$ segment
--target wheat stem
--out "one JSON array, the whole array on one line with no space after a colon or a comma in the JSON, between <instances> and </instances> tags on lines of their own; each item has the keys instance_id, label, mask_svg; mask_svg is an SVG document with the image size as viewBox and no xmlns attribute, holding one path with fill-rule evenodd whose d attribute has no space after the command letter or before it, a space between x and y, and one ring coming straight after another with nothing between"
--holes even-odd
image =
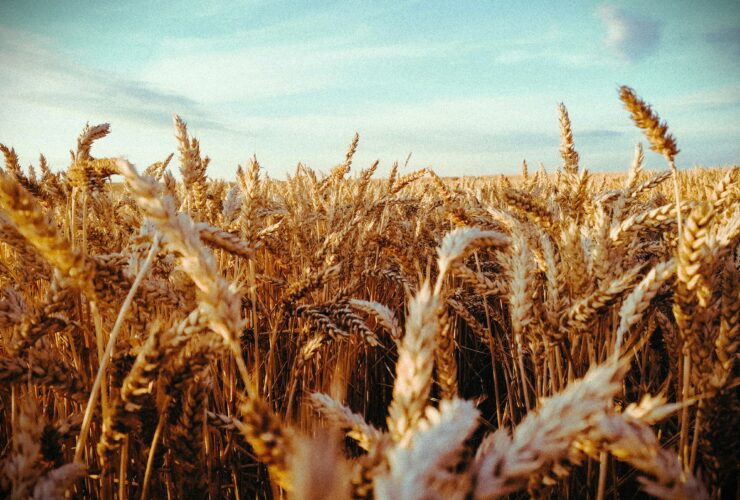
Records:
<instances>
[{"instance_id":1,"label":"wheat stem","mask_svg":"<svg viewBox=\"0 0 740 500\"><path fill-rule=\"evenodd\" d=\"M116 340L134 296L149 268L159 247L160 236L158 233L153 240L149 252L136 277L119 312L110 334L106 348L104 353L100 360L98 371L87 404L80 433L78 438L75 456L75 462L80 460L85 447L87 435L97 399L97 395L101 388L102 381L115 345Z\"/></svg>"}]
</instances>

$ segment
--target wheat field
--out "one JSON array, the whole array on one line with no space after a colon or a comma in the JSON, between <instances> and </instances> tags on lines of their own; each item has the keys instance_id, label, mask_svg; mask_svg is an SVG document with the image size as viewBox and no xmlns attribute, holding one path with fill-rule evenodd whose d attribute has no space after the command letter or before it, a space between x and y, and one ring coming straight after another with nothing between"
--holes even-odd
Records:
<instances>
[{"instance_id":1,"label":"wheat field","mask_svg":"<svg viewBox=\"0 0 740 500\"><path fill-rule=\"evenodd\" d=\"M83 129L66 171L53 172L43 157L24 172L13 149L2 145L6 165L0 176L0 496L11 498L377 498L381 499L596 498L715 498L736 496L738 489L738 335L740 328L740 196L738 167L677 170L678 144L658 115L627 86L619 96L652 150L666 158L666 171L645 172L640 144L625 175L592 174L580 165L567 109L560 105L561 167L549 173L542 168L516 177L440 178L429 168L402 175L395 163L388 178L374 176L378 163L363 169L352 164L359 137L355 136L343 160L325 176L301 164L285 182L266 178L255 157L231 182L209 180L207 158L179 116L174 119L180 181L175 180L173 156L142 169L121 158L94 158L92 146L109 133L108 123Z\"/></svg>"}]
</instances>

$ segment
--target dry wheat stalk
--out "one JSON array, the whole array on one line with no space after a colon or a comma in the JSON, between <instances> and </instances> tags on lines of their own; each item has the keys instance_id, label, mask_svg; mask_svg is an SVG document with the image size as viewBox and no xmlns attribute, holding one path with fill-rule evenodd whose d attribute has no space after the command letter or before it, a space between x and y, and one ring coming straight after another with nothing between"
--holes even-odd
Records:
<instances>
[{"instance_id":1,"label":"dry wheat stalk","mask_svg":"<svg viewBox=\"0 0 740 500\"><path fill-rule=\"evenodd\" d=\"M644 490L653 496L666 499L700 499L709 497L702 484L692 475L684 470L676 455L660 446L651 428L641 419L636 418L630 414L640 409L633 407L628 409L622 414L603 414L594 419L593 426L586 434L586 440L578 443L579 448L589 454L594 455L594 450L599 444L607 449L611 454L619 459L627 462L655 479L639 478Z\"/></svg>"},{"instance_id":2,"label":"dry wheat stalk","mask_svg":"<svg viewBox=\"0 0 740 500\"><path fill-rule=\"evenodd\" d=\"M126 161L92 157L91 147L111 130L107 124L83 129L66 171L53 171L45 157L24 169L14 148L0 145L6 164L0 178L0 380L0 442L10 443L0 455L0 497L260 497L493 498L525 490L532 496L606 495L634 496L642 483L655 496L703 496L702 477L714 498L735 491L738 445L733 417L740 409L737 372L740 203L737 167L677 170L675 141L653 110L626 87L621 98L654 149L667 158L670 171L646 173L640 144L625 175L592 175L580 166L569 115L560 106L562 165L549 175L542 164L534 176L524 161L521 176L443 178L426 168L402 176L395 162L387 179L377 179L379 161L350 176L359 137L328 175L300 163L286 180L272 180L253 156L232 183L208 178L209 160L181 118L174 118L182 181L167 170L172 155L139 173ZM665 405L653 397L617 413L614 402L662 392L680 402ZM360 448L326 432L325 424L347 433ZM124 187L111 177L114 165L125 177ZM475 402L455 399L456 394L480 394ZM627 464L609 469L608 453ZM472 436L480 417L483 444ZM102 455L85 444L88 434ZM584 465L584 453L599 463ZM673 176L673 192L662 183Z\"/></svg>"}]
</instances>

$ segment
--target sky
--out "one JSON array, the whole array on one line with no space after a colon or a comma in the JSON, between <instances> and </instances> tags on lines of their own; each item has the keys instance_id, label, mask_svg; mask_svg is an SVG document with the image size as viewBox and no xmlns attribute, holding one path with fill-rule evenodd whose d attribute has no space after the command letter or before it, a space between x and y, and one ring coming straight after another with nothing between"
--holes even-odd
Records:
<instances>
[{"instance_id":1,"label":"sky","mask_svg":"<svg viewBox=\"0 0 740 500\"><path fill-rule=\"evenodd\" d=\"M380 159L380 175L412 153L407 170L428 166L445 176L517 173L524 158L533 169L541 162L549 172L560 166L558 102L567 105L582 166L594 172L627 170L636 142L646 142L617 98L618 86L628 84L666 120L682 151L676 160L680 168L740 163L740 1L627 1L623 2L561 1L321 1L207 0L174 2L157 0L105 1L1 0L0 9L0 142L16 149L23 165L36 164L42 152L54 168L64 169L83 125L110 122L112 134L94 145L93 156L124 156L141 168L163 159L177 148L172 121L173 113L182 116L210 159L209 176L231 179L238 164L245 165L254 153L269 176L283 179L300 162L325 173L341 161L355 131L361 135L355 171ZM648 168L666 168L661 157L650 152L645 160Z\"/></svg>"}]
</instances>

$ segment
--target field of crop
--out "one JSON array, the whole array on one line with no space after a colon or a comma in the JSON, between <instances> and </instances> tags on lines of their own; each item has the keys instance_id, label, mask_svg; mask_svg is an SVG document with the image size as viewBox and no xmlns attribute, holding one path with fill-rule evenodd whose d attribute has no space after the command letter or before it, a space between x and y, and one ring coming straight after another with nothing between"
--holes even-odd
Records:
<instances>
[{"instance_id":1,"label":"field of crop","mask_svg":"<svg viewBox=\"0 0 740 500\"><path fill-rule=\"evenodd\" d=\"M632 498L646 493L660 498L705 498L736 495L740 445L737 353L740 325L740 173L738 167L676 170L677 144L657 115L626 86L619 95L652 150L666 157L666 171L644 172L641 145L625 175L592 175L580 166L567 109L560 107L562 166L553 172L523 170L521 176L443 179L428 168L402 175L395 164L388 178L374 177L377 163L361 170L351 162L359 141L354 139L343 161L324 176L301 164L285 182L265 178L256 159L238 169L234 183L208 180L208 159L178 116L175 123L181 181L172 176L172 157L139 170L123 159L93 157L91 147L110 132L107 124L84 128L67 171L53 172L41 156L37 172L22 169L14 150L2 145L6 163L0 179L0 496L12 498L274 498L484 499L501 497Z\"/></svg>"}]
</instances>

